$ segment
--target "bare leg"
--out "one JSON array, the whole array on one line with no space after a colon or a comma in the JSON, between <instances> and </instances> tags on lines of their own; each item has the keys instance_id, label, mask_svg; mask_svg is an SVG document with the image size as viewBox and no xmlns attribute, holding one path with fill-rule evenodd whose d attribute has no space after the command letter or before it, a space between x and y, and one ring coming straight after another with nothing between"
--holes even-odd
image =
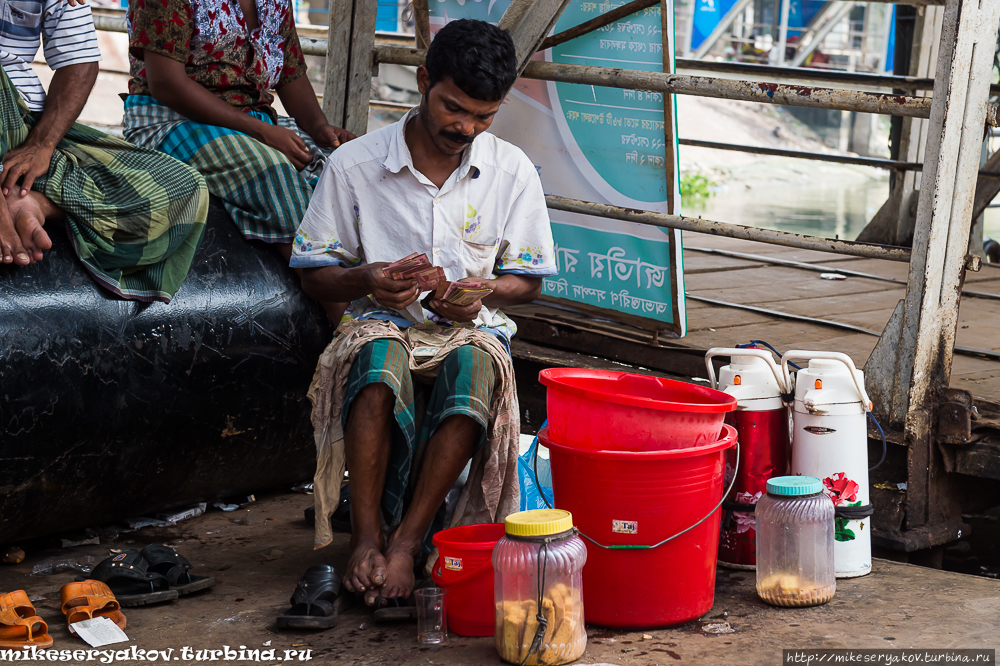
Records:
<instances>
[{"instance_id":1,"label":"bare leg","mask_svg":"<svg viewBox=\"0 0 1000 666\"><path fill-rule=\"evenodd\" d=\"M444 420L429 440L414 491L413 498L401 523L389 538L385 551L387 562L386 584L381 589L366 593L366 603L372 605L376 596L410 598L415 583L413 571L415 557L419 554L424 537L436 513L472 455L483 427L471 417L456 414ZM352 470L352 492L354 483ZM352 512L354 507L352 494Z\"/></svg>"},{"instance_id":2,"label":"bare leg","mask_svg":"<svg viewBox=\"0 0 1000 666\"><path fill-rule=\"evenodd\" d=\"M335 329L339 324L348 305L347 303L338 303L330 301L320 301L320 304L326 312ZM276 244L280 253L287 262L290 258L292 253L292 244L288 243ZM293 269L298 274L301 280L301 269Z\"/></svg>"},{"instance_id":3,"label":"bare leg","mask_svg":"<svg viewBox=\"0 0 1000 666\"><path fill-rule=\"evenodd\" d=\"M380 519L380 505L389 462L395 397L391 388L381 382L364 386L352 402L345 431L346 464L350 477L352 535L350 545L352 550L343 581L348 590L356 593L369 592L385 584L386 561L382 554L383 544Z\"/></svg>"}]
</instances>

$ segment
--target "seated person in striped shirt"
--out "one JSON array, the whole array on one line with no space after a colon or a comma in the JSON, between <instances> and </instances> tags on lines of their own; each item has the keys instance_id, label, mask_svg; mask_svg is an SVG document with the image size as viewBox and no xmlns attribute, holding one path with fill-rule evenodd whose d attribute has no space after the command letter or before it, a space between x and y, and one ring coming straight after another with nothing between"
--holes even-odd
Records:
<instances>
[{"instance_id":1,"label":"seated person in striped shirt","mask_svg":"<svg viewBox=\"0 0 1000 666\"><path fill-rule=\"evenodd\" d=\"M275 244L286 260L290 257L295 233L307 209L315 181L329 151L355 135L327 122L308 78L289 0L135 0L128 5L128 23L131 78L125 108L125 138L141 146L161 150L202 172L211 193L222 199L223 205L245 237ZM272 107L273 89L292 118L280 117ZM345 306L323 303L334 322L338 322Z\"/></svg>"},{"instance_id":2,"label":"seated person in striped shirt","mask_svg":"<svg viewBox=\"0 0 1000 666\"><path fill-rule=\"evenodd\" d=\"M98 283L124 298L168 302L185 277L203 233L209 197L199 173L175 160L151 150L143 150L75 122L97 78L100 55L90 8L80 0L6 0L0 20L0 156L2 161L0 211L0 263L22 266L40 261L52 244L44 225L47 220L64 219L76 253ZM30 65L43 41L46 62L54 70L48 95Z\"/></svg>"}]
</instances>

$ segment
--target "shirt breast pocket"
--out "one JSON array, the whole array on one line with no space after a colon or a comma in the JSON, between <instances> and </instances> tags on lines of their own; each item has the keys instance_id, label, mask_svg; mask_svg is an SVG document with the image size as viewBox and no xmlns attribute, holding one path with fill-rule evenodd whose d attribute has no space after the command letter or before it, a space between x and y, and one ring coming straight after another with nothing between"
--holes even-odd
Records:
<instances>
[{"instance_id":1,"label":"shirt breast pocket","mask_svg":"<svg viewBox=\"0 0 1000 666\"><path fill-rule=\"evenodd\" d=\"M491 274L499 241L499 231L495 222L475 209L471 204L467 204L461 230L463 267L473 276L486 277Z\"/></svg>"},{"instance_id":2,"label":"shirt breast pocket","mask_svg":"<svg viewBox=\"0 0 1000 666\"><path fill-rule=\"evenodd\" d=\"M3 18L9 23L16 26L33 30L39 28L41 24L41 12L35 12L30 10L40 8L38 4L27 2L13 2L9 1L4 3L3 14Z\"/></svg>"}]
</instances>

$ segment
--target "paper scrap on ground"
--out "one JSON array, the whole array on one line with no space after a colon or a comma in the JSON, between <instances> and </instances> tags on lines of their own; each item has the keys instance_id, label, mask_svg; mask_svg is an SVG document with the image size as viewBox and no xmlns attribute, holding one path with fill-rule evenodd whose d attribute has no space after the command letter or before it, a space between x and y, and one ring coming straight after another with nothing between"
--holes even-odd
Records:
<instances>
[{"instance_id":1,"label":"paper scrap on ground","mask_svg":"<svg viewBox=\"0 0 1000 666\"><path fill-rule=\"evenodd\" d=\"M106 617L98 617L71 624L70 627L75 633L93 648L130 641L123 630L118 627L113 621Z\"/></svg>"}]
</instances>

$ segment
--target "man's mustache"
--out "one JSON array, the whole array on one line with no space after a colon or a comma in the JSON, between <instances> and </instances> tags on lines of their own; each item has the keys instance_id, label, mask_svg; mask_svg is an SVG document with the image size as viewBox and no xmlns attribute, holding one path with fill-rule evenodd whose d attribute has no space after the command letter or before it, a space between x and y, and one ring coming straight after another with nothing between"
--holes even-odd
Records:
<instances>
[{"instance_id":1,"label":"man's mustache","mask_svg":"<svg viewBox=\"0 0 1000 666\"><path fill-rule=\"evenodd\" d=\"M447 139L456 143L465 144L471 144L475 137L463 135L459 133L447 131L441 131L440 135Z\"/></svg>"}]
</instances>

